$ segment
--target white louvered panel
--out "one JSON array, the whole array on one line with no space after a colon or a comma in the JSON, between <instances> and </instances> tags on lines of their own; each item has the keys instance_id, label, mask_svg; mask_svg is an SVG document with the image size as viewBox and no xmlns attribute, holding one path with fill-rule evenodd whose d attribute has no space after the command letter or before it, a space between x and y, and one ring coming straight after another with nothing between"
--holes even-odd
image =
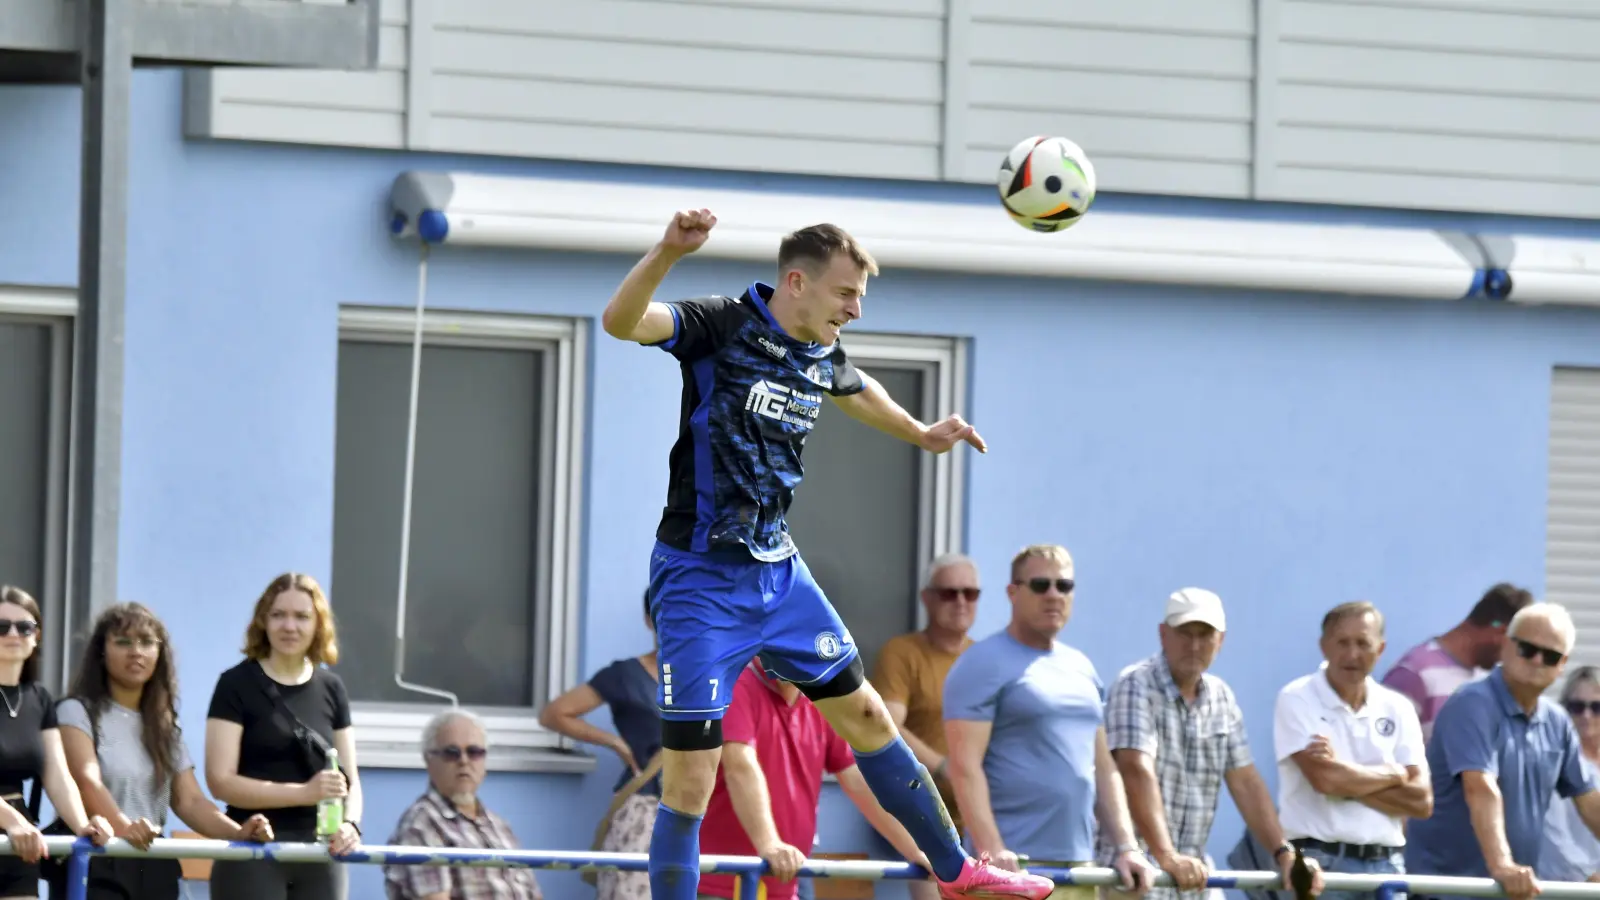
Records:
<instances>
[{"instance_id":1,"label":"white louvered panel","mask_svg":"<svg viewBox=\"0 0 1600 900\"><path fill-rule=\"evenodd\" d=\"M1579 637L1573 660L1574 664L1600 664L1600 368L1556 368L1553 378L1550 414L1549 471L1546 548L1546 590L1543 599L1565 605L1573 614Z\"/></svg>"}]
</instances>

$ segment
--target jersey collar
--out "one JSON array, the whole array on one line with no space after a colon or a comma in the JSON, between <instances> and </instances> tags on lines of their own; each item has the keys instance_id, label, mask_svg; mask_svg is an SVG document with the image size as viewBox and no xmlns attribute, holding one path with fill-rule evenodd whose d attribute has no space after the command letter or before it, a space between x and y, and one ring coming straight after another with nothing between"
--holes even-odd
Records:
<instances>
[{"instance_id":1,"label":"jersey collar","mask_svg":"<svg viewBox=\"0 0 1600 900\"><path fill-rule=\"evenodd\" d=\"M776 320L767 305L774 292L774 288L762 282L757 281L752 283L742 297L743 302L748 303L759 311L764 321L787 342L808 356L819 358L825 354L818 351L832 350L814 342L803 342L788 334Z\"/></svg>"}]
</instances>

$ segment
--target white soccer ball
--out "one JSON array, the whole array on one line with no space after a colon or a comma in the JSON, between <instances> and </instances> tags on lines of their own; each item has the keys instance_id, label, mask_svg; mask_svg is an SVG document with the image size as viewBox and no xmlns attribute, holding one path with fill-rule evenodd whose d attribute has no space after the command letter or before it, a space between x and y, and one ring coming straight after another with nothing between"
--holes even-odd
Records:
<instances>
[{"instance_id":1,"label":"white soccer ball","mask_svg":"<svg viewBox=\"0 0 1600 900\"><path fill-rule=\"evenodd\" d=\"M1011 149L1000 166L997 185L1002 205L1013 220L1023 227L1040 232L1055 232L1069 228L1077 223L1094 202L1096 191L1096 175L1091 161L1079 145L1064 137L1034 136L1020 142Z\"/></svg>"}]
</instances>

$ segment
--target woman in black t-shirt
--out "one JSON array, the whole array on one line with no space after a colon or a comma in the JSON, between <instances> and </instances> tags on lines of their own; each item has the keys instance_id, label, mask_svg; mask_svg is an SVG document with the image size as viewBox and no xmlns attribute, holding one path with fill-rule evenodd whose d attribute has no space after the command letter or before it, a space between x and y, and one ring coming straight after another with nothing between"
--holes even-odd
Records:
<instances>
[{"instance_id":1,"label":"woman in black t-shirt","mask_svg":"<svg viewBox=\"0 0 1600 900\"><path fill-rule=\"evenodd\" d=\"M23 782L40 779L50 801L72 830L102 846L112 837L111 825L99 816L89 817L67 766L51 693L37 681L39 662L37 650L42 616L37 602L26 592L11 586L0 586L0 699L4 700L5 714L0 716L0 800L0 823L18 854L0 858L0 899L37 897L40 875L38 861L43 855L42 836L23 796Z\"/></svg>"},{"instance_id":2,"label":"woman in black t-shirt","mask_svg":"<svg viewBox=\"0 0 1600 900\"><path fill-rule=\"evenodd\" d=\"M240 822L259 812L267 817L278 841L314 842L316 804L324 797L343 796L345 823L327 843L334 856L350 851L359 844L362 801L348 699L342 680L320 664L335 664L338 654L333 616L321 587L309 575L288 573L274 580L258 600L246 636L243 662L220 675L208 711L205 751L205 774L212 794L228 804L227 815ZM270 860L217 861L211 874L212 895L230 900L344 900L348 885L343 866L336 863L286 863ZM340 771L325 771L327 747L337 749Z\"/></svg>"}]
</instances>

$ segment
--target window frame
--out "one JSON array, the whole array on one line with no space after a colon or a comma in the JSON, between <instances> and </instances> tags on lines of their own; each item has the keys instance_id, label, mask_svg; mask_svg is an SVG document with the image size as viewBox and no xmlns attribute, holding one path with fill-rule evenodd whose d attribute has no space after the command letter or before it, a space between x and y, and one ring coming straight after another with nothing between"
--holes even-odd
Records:
<instances>
[{"instance_id":1,"label":"window frame","mask_svg":"<svg viewBox=\"0 0 1600 900\"><path fill-rule=\"evenodd\" d=\"M80 629L76 620L89 621L98 610L72 609L70 575L71 534L70 529L71 474L77 449L73 424L79 399L75 377L78 300L74 290L0 284L0 320L13 324L40 325L49 328L51 351L49 380L46 488L44 571L39 600L47 625L48 640L41 646L45 653L41 670L46 686L59 696L70 681L74 659L74 636Z\"/></svg>"},{"instance_id":2,"label":"window frame","mask_svg":"<svg viewBox=\"0 0 1600 900\"><path fill-rule=\"evenodd\" d=\"M583 552L583 525L590 340L588 320L576 317L459 311L440 308L423 311L423 345L543 351L545 396L542 404L536 561L535 617L546 621L547 644L534 646L534 668L529 671L535 705L517 708L468 706L484 719L494 751L489 758L490 771L589 771L594 758L562 752L571 743L538 723L539 704L555 697L577 683ZM351 700L359 763L376 768L423 769L421 732L428 719L445 707L443 701L425 701L411 703ZM346 305L339 310L338 339L411 344L416 314L411 308Z\"/></svg>"},{"instance_id":3,"label":"window frame","mask_svg":"<svg viewBox=\"0 0 1600 900\"><path fill-rule=\"evenodd\" d=\"M923 409L932 408L934 422L956 413L968 419L970 340L963 337L875 332L851 332L844 345L851 362L869 375L883 367L917 369L924 373ZM963 444L944 454L923 453L919 465L920 486L916 570L919 574L928 561L943 553L964 552L967 542L965 491L968 446ZM926 609L912 596L916 628L926 627Z\"/></svg>"}]
</instances>

